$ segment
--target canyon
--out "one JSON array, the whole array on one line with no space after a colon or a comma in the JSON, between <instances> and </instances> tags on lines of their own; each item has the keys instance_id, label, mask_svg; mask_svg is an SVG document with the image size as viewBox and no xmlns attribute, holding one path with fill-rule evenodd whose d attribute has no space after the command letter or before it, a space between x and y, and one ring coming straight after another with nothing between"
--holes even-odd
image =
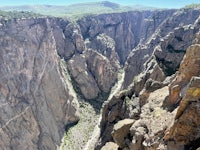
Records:
<instances>
[{"instance_id":1,"label":"canyon","mask_svg":"<svg viewBox=\"0 0 200 150\"><path fill-rule=\"evenodd\" d=\"M80 149L97 150L183 150L190 149L195 150L200 148L200 122L199 118L200 94L200 8L183 8L177 9L133 11L85 16L75 21L67 19L52 17L34 17L6 19L0 17L0 146L2 150L21 149L36 149L49 150L59 149L76 150Z\"/></svg>"}]
</instances>

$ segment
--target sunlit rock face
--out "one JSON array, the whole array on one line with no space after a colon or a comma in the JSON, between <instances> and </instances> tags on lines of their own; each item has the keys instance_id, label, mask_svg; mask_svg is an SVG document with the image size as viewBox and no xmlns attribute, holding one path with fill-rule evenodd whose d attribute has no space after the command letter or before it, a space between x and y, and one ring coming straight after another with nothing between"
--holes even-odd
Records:
<instances>
[{"instance_id":1,"label":"sunlit rock face","mask_svg":"<svg viewBox=\"0 0 200 150\"><path fill-rule=\"evenodd\" d=\"M140 44L133 49L127 58L124 69L125 69L125 76L123 84L123 90L114 96L110 101L105 103L102 110L101 131L101 135L96 147L97 150L107 146L115 148L115 143L122 149L138 150L145 149L149 150L156 149L171 150L196 149L200 147L199 142L199 103L199 78L200 74L199 70L200 66L199 57L200 59L199 50L199 15L200 13L198 9L194 10L190 9L184 9L176 12L172 15L163 20L163 21L153 34L149 37L146 43ZM133 119L134 123L129 127L129 131L126 135L122 134L121 135L125 140L120 140L120 144L116 139L115 135L113 134L118 123L125 119Z\"/></svg>"},{"instance_id":2,"label":"sunlit rock face","mask_svg":"<svg viewBox=\"0 0 200 150\"><path fill-rule=\"evenodd\" d=\"M0 128L0 144L3 149L56 149L61 143L61 139L65 133L65 127L78 122L79 118L78 100L95 104L103 103L99 125L100 131L100 136L96 145L95 149L140 149L173 149L196 148L200 146L192 144L199 141L199 73L199 43L200 11L196 9L182 9L180 10L138 11L87 16L80 19L75 23L58 18L39 18L0 20ZM106 101L111 89L117 80L120 69L124 69L125 76L112 97Z\"/></svg>"},{"instance_id":3,"label":"sunlit rock face","mask_svg":"<svg viewBox=\"0 0 200 150\"><path fill-rule=\"evenodd\" d=\"M62 70L60 64L60 60L57 54L56 48L56 44L49 19L25 19L23 20L19 20L1 21L0 42L0 55L1 59L0 74L0 117L0 144L2 149L56 149L56 146L59 146L64 133L65 125L72 122L76 122L78 119L77 112L76 99L69 92L68 87L65 82L62 74Z\"/></svg>"}]
</instances>

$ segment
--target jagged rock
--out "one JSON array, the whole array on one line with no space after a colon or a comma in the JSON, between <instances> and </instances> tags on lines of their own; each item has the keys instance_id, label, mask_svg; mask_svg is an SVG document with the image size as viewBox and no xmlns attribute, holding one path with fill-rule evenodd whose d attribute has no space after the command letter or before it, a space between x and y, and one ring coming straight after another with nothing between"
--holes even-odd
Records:
<instances>
[{"instance_id":1,"label":"jagged rock","mask_svg":"<svg viewBox=\"0 0 200 150\"><path fill-rule=\"evenodd\" d=\"M123 119L125 120L121 120L115 124L112 132L112 136L115 142L116 143L118 144L120 148L122 148L126 147L126 145L124 141L125 139L128 135L130 127L131 127L135 120L131 119Z\"/></svg>"},{"instance_id":2,"label":"jagged rock","mask_svg":"<svg viewBox=\"0 0 200 150\"><path fill-rule=\"evenodd\" d=\"M118 150L119 146L115 143L111 142L107 142L101 149L102 150Z\"/></svg>"},{"instance_id":3,"label":"jagged rock","mask_svg":"<svg viewBox=\"0 0 200 150\"><path fill-rule=\"evenodd\" d=\"M188 46L192 44L195 37L195 33L197 33L199 29L198 16L199 18L199 10L185 10L183 9L167 17L163 21L161 18L159 27L154 28L155 33L150 35L146 40L142 40L135 45L137 45L132 51L130 55L129 55L125 64L125 74L123 86L125 90L115 96L108 102L104 105L102 113L101 129L101 135L100 142L103 142L97 146L97 150L101 145L101 144L113 140L110 136L114 123L124 119L125 116L132 117L130 109L133 104L131 101L138 100L139 109L139 114L137 114L139 122L143 122L145 126L139 126L137 127L141 134L138 134L138 139L133 140L135 136L134 134L130 137L133 141L126 139L127 144L129 149L133 149L134 145L139 149L168 149L162 139L168 126L172 123L176 113L176 109L171 112L163 107L169 95L168 85L173 80L175 76L170 76L175 73L180 64ZM100 29L100 33L104 32L104 28L99 25ZM111 34L106 34L110 37L115 40L114 36ZM145 133L141 129L145 129L146 135L141 135ZM135 140L140 141L138 147L137 144ZM153 31L152 26L150 26L149 30ZM150 22L150 17L145 18ZM85 30L81 30L85 33L89 33ZM83 37L91 37L87 34ZM196 40L198 43L198 34ZM119 50L117 51L120 58ZM97 37L100 34L96 33ZM168 64L165 62L171 62ZM166 120L165 118L171 118ZM153 22L156 23L155 19ZM117 50L117 43L116 48Z\"/></svg>"},{"instance_id":4,"label":"jagged rock","mask_svg":"<svg viewBox=\"0 0 200 150\"><path fill-rule=\"evenodd\" d=\"M73 56L68 62L68 68L74 80L75 80L78 87L76 88L80 88L80 91L83 95L86 99L93 99L97 97L100 91L98 86L91 73L88 69L85 56L83 55L78 55L80 54Z\"/></svg>"},{"instance_id":5,"label":"jagged rock","mask_svg":"<svg viewBox=\"0 0 200 150\"><path fill-rule=\"evenodd\" d=\"M145 134L147 134L148 130L145 124L140 121L136 121L132 127L130 129L130 134L131 134L133 138L129 146L130 149L137 150L143 150L144 148L145 147L141 144L143 143Z\"/></svg>"},{"instance_id":6,"label":"jagged rock","mask_svg":"<svg viewBox=\"0 0 200 150\"><path fill-rule=\"evenodd\" d=\"M175 28L173 32L171 32L162 39L160 45L155 48L155 52L154 53L156 57L156 59L161 68L163 68L164 71L167 76L174 74L177 70L183 58L188 47L191 45L194 38L195 33L194 32L194 26L192 25L186 25L188 26L179 27Z\"/></svg>"},{"instance_id":7,"label":"jagged rock","mask_svg":"<svg viewBox=\"0 0 200 150\"><path fill-rule=\"evenodd\" d=\"M200 46L197 44L190 46L188 49L184 59L180 66L179 71L177 75L177 76L169 87L170 91L169 101L169 105L172 105L178 103L185 94L188 82L189 82L192 76L198 76L200 73L200 50L199 52Z\"/></svg>"},{"instance_id":8,"label":"jagged rock","mask_svg":"<svg viewBox=\"0 0 200 150\"><path fill-rule=\"evenodd\" d=\"M197 21L199 16L199 10L187 10L183 11L178 11L169 17L167 17L155 32L144 44L140 44L132 50L127 59L125 66L125 75L123 87L126 88L134 81L134 77L141 73L141 72L146 70L146 63L148 63L153 55L158 64L164 73L168 76L174 74L177 70L186 51L187 47L191 45L195 34L198 30L196 29L198 25Z\"/></svg>"},{"instance_id":9,"label":"jagged rock","mask_svg":"<svg viewBox=\"0 0 200 150\"><path fill-rule=\"evenodd\" d=\"M165 85L161 82L157 81L155 81L150 78L150 79L147 80L145 84L145 88L148 92L152 92L163 87Z\"/></svg>"},{"instance_id":10,"label":"jagged rock","mask_svg":"<svg viewBox=\"0 0 200 150\"><path fill-rule=\"evenodd\" d=\"M78 25L73 23L69 23L65 26L57 29L58 34L56 33L54 28L54 35L56 35L56 41L58 49L57 48L58 53L60 56L65 58L66 59L70 59L74 54L78 54L83 52L86 48L83 39L80 29ZM60 30L60 32L58 32L58 31Z\"/></svg>"},{"instance_id":11,"label":"jagged rock","mask_svg":"<svg viewBox=\"0 0 200 150\"><path fill-rule=\"evenodd\" d=\"M112 66L110 62L107 58L100 54L92 50L89 50L85 52L86 59L88 68L91 72L94 78L95 79L98 86L103 92L107 93L111 90L110 89L115 82L117 78L117 73L114 71L118 71L113 67Z\"/></svg>"},{"instance_id":12,"label":"jagged rock","mask_svg":"<svg viewBox=\"0 0 200 150\"><path fill-rule=\"evenodd\" d=\"M0 108L0 141L1 149L7 149L5 150L16 149L56 149L56 147L60 145L62 138L65 132L65 126L70 123L78 121L76 99L70 92L63 76L60 60L56 51L56 42L53 35L51 21L49 18L41 18L39 19L32 19L10 20L6 22L2 21L2 25L0 31L0 69Z\"/></svg>"},{"instance_id":13,"label":"jagged rock","mask_svg":"<svg viewBox=\"0 0 200 150\"><path fill-rule=\"evenodd\" d=\"M133 119L137 119L139 118L140 110L141 112L140 105L140 101L138 97L134 97L136 96L134 95L130 98L127 96L125 97L124 102L121 108L121 111L122 109L124 113L122 117L123 119L123 116L128 116L128 118Z\"/></svg>"},{"instance_id":14,"label":"jagged rock","mask_svg":"<svg viewBox=\"0 0 200 150\"><path fill-rule=\"evenodd\" d=\"M199 142L200 134L199 129L200 123L200 119L199 117L200 113L199 109L200 105L200 78L198 77L192 77L192 78L186 90L185 96L183 98L178 109L173 126L171 127L169 131L165 136L165 140L168 141L174 141L174 145L182 146L186 146L186 148L188 144L188 149L193 148L191 149L198 148L199 146ZM195 144L190 145L194 140Z\"/></svg>"},{"instance_id":15,"label":"jagged rock","mask_svg":"<svg viewBox=\"0 0 200 150\"><path fill-rule=\"evenodd\" d=\"M115 42L115 50L117 53L120 59L120 63L124 63L125 62L127 57L133 48L138 44L145 41L153 34L156 29L163 21L164 20L174 12L174 10L170 10L166 11L156 11L152 13L151 11L135 12L116 13L114 14L103 14L95 16L88 16L78 21L78 23L80 26L84 39L88 39L92 43L97 41L97 37L101 37L102 33L108 37L112 38ZM88 47L90 48L94 47L91 45L93 47Z\"/></svg>"},{"instance_id":16,"label":"jagged rock","mask_svg":"<svg viewBox=\"0 0 200 150\"><path fill-rule=\"evenodd\" d=\"M136 121L132 126L130 130L132 141L129 145L130 149L138 150L147 148L150 149L156 149L156 148L164 146L162 139L166 130L170 123L172 119L174 119L176 111L172 112L172 113L162 108L162 106L163 102L168 95L169 94L168 87L166 86L162 88L155 91L151 93L150 94L145 105L141 107L141 111L139 120Z\"/></svg>"},{"instance_id":17,"label":"jagged rock","mask_svg":"<svg viewBox=\"0 0 200 150\"><path fill-rule=\"evenodd\" d=\"M99 34L92 42L87 39L86 40L86 46L93 49L106 57L107 57L111 64L115 69L117 71L119 67L119 59L118 55L115 50L115 42L112 38L107 35L103 33L101 34Z\"/></svg>"},{"instance_id":18,"label":"jagged rock","mask_svg":"<svg viewBox=\"0 0 200 150\"><path fill-rule=\"evenodd\" d=\"M114 67L111 65L109 60L104 56L92 50L86 50L82 55L78 54L73 56L68 62L68 68L71 74L77 85L76 85L80 90L83 95L86 99L93 99L98 97L98 95L102 92L107 93L111 90L110 89L115 82L117 78L117 73Z\"/></svg>"},{"instance_id":19,"label":"jagged rock","mask_svg":"<svg viewBox=\"0 0 200 150\"><path fill-rule=\"evenodd\" d=\"M101 137L100 141L97 146L96 149L100 149L105 143L112 140L111 132L113 131L114 123L118 122L118 121L129 117L128 113L125 112L130 110L124 109L122 109L123 105L126 105L124 101L124 98L129 95L131 95L131 88L130 90L124 91L122 91L113 96L111 100L109 102L105 102L103 106L102 113L102 118L100 123L101 131ZM128 107L123 107L126 108Z\"/></svg>"}]
</instances>

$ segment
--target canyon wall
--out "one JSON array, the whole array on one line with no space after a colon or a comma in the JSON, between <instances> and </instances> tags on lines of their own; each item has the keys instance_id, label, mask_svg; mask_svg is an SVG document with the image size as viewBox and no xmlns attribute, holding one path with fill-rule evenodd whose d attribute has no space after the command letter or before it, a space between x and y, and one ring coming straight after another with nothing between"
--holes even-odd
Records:
<instances>
[{"instance_id":1,"label":"canyon wall","mask_svg":"<svg viewBox=\"0 0 200 150\"><path fill-rule=\"evenodd\" d=\"M65 128L77 123L79 119L79 100L85 100L92 104L103 103L100 125L101 134L96 145L96 149L118 148L135 150L150 149L181 149L185 147L194 148L194 142L199 141L198 122L199 85L199 46L200 9L182 9L180 10L169 10L139 11L86 16L75 22L58 18L49 17L20 19L0 20L0 98L0 144L3 149L54 149L58 148L65 133ZM114 95L110 101L106 101L111 89L117 80L120 69L124 69L125 75L121 91ZM181 124L184 124L184 128L180 128ZM181 137L186 135L187 139ZM186 119L190 120L189 124Z\"/></svg>"},{"instance_id":2,"label":"canyon wall","mask_svg":"<svg viewBox=\"0 0 200 150\"><path fill-rule=\"evenodd\" d=\"M195 143L199 141L198 122L198 103L199 95L198 91L199 63L199 29L200 25L199 10L191 10L180 10L176 12L171 16L165 19L152 36L148 39L146 43L140 44L132 50L125 64L125 76L122 91L115 95L113 97L110 101L105 102L102 112L102 119L100 123L101 129L101 134L96 149L119 149L117 148L134 150L151 149L183 150L185 148L198 148L200 145Z\"/></svg>"},{"instance_id":3,"label":"canyon wall","mask_svg":"<svg viewBox=\"0 0 200 150\"><path fill-rule=\"evenodd\" d=\"M56 147L60 145L61 138L63 137L66 125L70 123L78 121L78 103L76 98L69 92L68 85L66 84L61 66L61 61L56 50L56 41L55 41L49 19L42 18L40 19L28 19L1 21L0 38L1 43L0 48L1 66L0 75L1 73L0 84L0 126L1 124L0 133L0 144L2 149L56 149Z\"/></svg>"}]
</instances>

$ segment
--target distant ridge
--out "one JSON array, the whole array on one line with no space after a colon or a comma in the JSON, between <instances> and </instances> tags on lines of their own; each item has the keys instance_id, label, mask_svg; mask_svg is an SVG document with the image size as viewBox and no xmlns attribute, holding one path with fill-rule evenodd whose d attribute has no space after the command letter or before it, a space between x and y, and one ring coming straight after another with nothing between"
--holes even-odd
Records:
<instances>
[{"instance_id":1,"label":"distant ridge","mask_svg":"<svg viewBox=\"0 0 200 150\"><path fill-rule=\"evenodd\" d=\"M93 14L110 13L119 12L123 12L137 10L154 10L158 8L156 8L143 6L139 5L127 6L123 6L119 4L107 1L101 1L99 2L93 2L83 3L73 4L65 6L47 5L32 5L12 6L6 6L0 7L0 10L7 11L25 11L37 13L48 16L63 17L75 18L79 18L86 15Z\"/></svg>"}]
</instances>

